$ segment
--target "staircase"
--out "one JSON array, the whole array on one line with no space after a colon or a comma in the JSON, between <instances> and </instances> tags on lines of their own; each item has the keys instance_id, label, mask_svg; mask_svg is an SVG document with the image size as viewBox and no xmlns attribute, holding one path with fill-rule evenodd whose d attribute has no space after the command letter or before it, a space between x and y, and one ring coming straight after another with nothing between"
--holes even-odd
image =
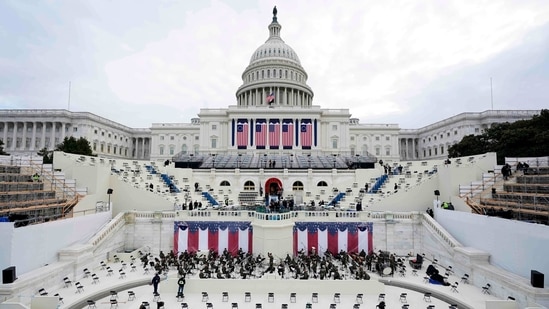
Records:
<instances>
[{"instance_id":1,"label":"staircase","mask_svg":"<svg viewBox=\"0 0 549 309\"><path fill-rule=\"evenodd\" d=\"M380 189L388 179L388 176L385 174L377 178L376 181L372 187L368 192L369 193L378 193L378 192Z\"/></svg>"},{"instance_id":2,"label":"staircase","mask_svg":"<svg viewBox=\"0 0 549 309\"><path fill-rule=\"evenodd\" d=\"M215 199L209 192L205 191L203 193L202 191L202 196L207 199L209 203L213 206L219 206L219 201L218 203Z\"/></svg>"}]
</instances>

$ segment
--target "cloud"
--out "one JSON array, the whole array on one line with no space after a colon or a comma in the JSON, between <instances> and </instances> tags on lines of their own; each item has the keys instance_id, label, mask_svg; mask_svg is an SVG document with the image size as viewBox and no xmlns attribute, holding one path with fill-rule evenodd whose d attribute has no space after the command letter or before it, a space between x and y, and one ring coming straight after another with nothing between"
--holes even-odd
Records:
<instances>
[{"instance_id":1,"label":"cloud","mask_svg":"<svg viewBox=\"0 0 549 309\"><path fill-rule=\"evenodd\" d=\"M282 38L296 51L308 76L308 83L315 93L314 104L326 108L346 108L363 122L398 123L401 127L414 128L463 112L489 108L489 77L494 78L495 108L540 108L546 105L546 61L549 6L542 0L472 1L399 0L381 1L296 1L282 0L277 5ZM188 122L202 108L221 108L236 104L235 92L242 83L241 75L249 62L252 52L268 38L267 27L271 19L272 3L265 0L239 2L235 1L184 2L167 0L145 3L123 0L114 2L74 2L64 5L43 1L30 5L16 1L0 4L0 30L0 39L7 43L0 53L0 102L2 106L33 108L63 108L67 106L68 82L72 80L71 108L96 113L127 125L145 127L157 122ZM125 114L127 110L140 111L139 116Z\"/></svg>"}]
</instances>

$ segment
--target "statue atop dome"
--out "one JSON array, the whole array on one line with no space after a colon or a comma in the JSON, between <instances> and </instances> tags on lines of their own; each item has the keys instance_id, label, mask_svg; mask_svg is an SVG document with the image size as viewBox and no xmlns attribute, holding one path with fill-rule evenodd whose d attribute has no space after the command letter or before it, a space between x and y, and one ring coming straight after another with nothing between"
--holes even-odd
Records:
<instances>
[{"instance_id":1,"label":"statue atop dome","mask_svg":"<svg viewBox=\"0 0 549 309\"><path fill-rule=\"evenodd\" d=\"M273 11L273 22L277 22L277 10L276 6L274 6Z\"/></svg>"}]
</instances>

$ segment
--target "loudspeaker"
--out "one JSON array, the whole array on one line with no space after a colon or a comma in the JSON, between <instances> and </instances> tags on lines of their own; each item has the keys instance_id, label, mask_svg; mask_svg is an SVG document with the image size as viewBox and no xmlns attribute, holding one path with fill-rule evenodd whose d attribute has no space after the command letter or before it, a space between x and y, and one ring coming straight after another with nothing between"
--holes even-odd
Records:
<instances>
[{"instance_id":1,"label":"loudspeaker","mask_svg":"<svg viewBox=\"0 0 549 309\"><path fill-rule=\"evenodd\" d=\"M439 190L435 190L434 193L435 196L440 196L440 191Z\"/></svg>"},{"instance_id":2,"label":"loudspeaker","mask_svg":"<svg viewBox=\"0 0 549 309\"><path fill-rule=\"evenodd\" d=\"M535 270L531 270L531 284L533 287L540 288L544 288L544 274Z\"/></svg>"},{"instance_id":3,"label":"loudspeaker","mask_svg":"<svg viewBox=\"0 0 549 309\"><path fill-rule=\"evenodd\" d=\"M107 194L112 194L113 193L113 189L108 188L110 189L107 190Z\"/></svg>"},{"instance_id":4,"label":"loudspeaker","mask_svg":"<svg viewBox=\"0 0 549 309\"><path fill-rule=\"evenodd\" d=\"M14 266L12 266L7 268L2 271L2 283L4 284L8 284L12 283L17 279L16 276L16 267Z\"/></svg>"}]
</instances>

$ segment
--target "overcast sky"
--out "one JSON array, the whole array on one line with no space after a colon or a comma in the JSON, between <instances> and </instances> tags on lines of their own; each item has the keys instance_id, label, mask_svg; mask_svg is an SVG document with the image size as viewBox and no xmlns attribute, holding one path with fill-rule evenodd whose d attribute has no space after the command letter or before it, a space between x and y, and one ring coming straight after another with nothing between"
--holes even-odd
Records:
<instances>
[{"instance_id":1,"label":"overcast sky","mask_svg":"<svg viewBox=\"0 0 549 309\"><path fill-rule=\"evenodd\" d=\"M254 50L266 41L273 8L276 4L282 39L295 50L309 76L308 84L314 91L313 103L324 108L349 108L353 117L360 118L361 123L397 123L402 128L418 128L460 113L484 111L492 108L491 89L493 89L493 109L540 109L549 107L549 2L545 0L365 0L311 1L289 0L268 1L260 0L201 1L183 0L105 0L83 1L0 0L0 108L52 108L91 112L131 127L150 127L151 123L172 122L189 122L203 108L222 108L236 104L235 90L242 84L241 76Z\"/></svg>"}]
</instances>

